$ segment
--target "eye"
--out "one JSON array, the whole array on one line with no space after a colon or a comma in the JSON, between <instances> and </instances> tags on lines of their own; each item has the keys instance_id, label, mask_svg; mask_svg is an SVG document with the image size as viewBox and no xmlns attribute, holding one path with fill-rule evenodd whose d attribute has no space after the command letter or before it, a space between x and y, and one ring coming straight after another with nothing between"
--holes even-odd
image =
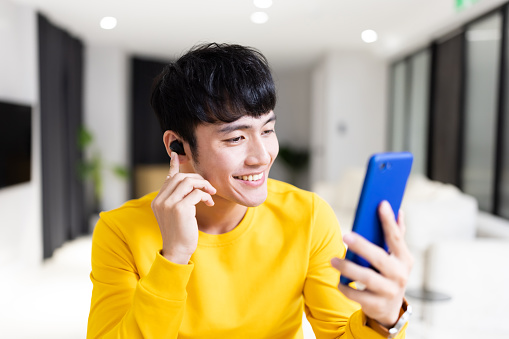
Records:
<instances>
[{"instance_id":1,"label":"eye","mask_svg":"<svg viewBox=\"0 0 509 339\"><path fill-rule=\"evenodd\" d=\"M239 136L237 137L225 140L226 142L231 143L237 143L241 141L241 140L245 138L243 136Z\"/></svg>"},{"instance_id":2,"label":"eye","mask_svg":"<svg viewBox=\"0 0 509 339\"><path fill-rule=\"evenodd\" d=\"M263 131L264 136L265 135L269 135L275 132L275 130L273 129L269 129L271 130L267 130Z\"/></svg>"}]
</instances>

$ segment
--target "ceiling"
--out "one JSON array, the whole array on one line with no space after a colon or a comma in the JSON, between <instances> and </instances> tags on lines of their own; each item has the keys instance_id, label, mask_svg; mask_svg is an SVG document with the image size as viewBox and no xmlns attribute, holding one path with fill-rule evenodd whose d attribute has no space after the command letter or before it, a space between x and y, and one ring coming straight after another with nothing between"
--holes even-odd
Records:
<instances>
[{"instance_id":1,"label":"ceiling","mask_svg":"<svg viewBox=\"0 0 509 339\"><path fill-rule=\"evenodd\" d=\"M473 5L460 11L455 9L455 0L274 0L271 8L264 10L270 18L266 24L255 24L250 21L251 13L258 11L251 0L37 0L0 0L27 5L40 11L56 24L80 38L87 44L112 46L130 53L158 58L174 58L197 43L213 41L245 44L258 48L266 55L274 68L286 68L310 65L328 51L351 49L359 50L366 49L385 58L390 58L404 50L420 47L434 38L439 34L507 1L503 0L479 0ZM104 30L99 27L99 20L105 16L115 16L118 20L118 26L112 30ZM366 44L360 40L361 31L371 29L377 31L379 38L377 42Z\"/></svg>"}]
</instances>

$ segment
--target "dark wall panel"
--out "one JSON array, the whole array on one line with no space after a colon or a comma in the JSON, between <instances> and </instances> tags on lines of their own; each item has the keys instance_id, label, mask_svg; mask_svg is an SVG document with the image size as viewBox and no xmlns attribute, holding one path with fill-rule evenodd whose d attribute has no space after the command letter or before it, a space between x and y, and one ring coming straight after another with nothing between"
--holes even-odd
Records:
<instances>
[{"instance_id":1,"label":"dark wall panel","mask_svg":"<svg viewBox=\"0 0 509 339\"><path fill-rule=\"evenodd\" d=\"M461 151L462 109L463 82L464 76L464 36L462 32L433 46L433 63L431 91L430 132L428 173L431 179L453 184L461 187L459 171Z\"/></svg>"},{"instance_id":2,"label":"dark wall panel","mask_svg":"<svg viewBox=\"0 0 509 339\"><path fill-rule=\"evenodd\" d=\"M132 103L133 153L133 165L161 164L168 163L168 156L164 148L162 136L162 132L155 114L150 105L150 97L153 80L162 70L166 64L163 62L133 58L132 63Z\"/></svg>"},{"instance_id":3,"label":"dark wall panel","mask_svg":"<svg viewBox=\"0 0 509 339\"><path fill-rule=\"evenodd\" d=\"M43 241L44 258L51 257L55 249L59 247L66 241L87 232L87 226L83 203L83 186L78 176L77 166L81 158L81 154L77 142L77 133L82 120L82 63L83 47L81 42L71 37L64 31L53 25L44 17L39 14L38 19L39 47L41 138L42 173Z\"/></svg>"}]
</instances>

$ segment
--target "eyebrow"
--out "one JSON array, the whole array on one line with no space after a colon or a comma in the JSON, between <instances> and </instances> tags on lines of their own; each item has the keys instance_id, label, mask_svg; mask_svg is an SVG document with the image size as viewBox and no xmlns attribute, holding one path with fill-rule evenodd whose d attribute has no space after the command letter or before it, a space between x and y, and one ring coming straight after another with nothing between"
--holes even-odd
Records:
<instances>
[{"instance_id":1,"label":"eyebrow","mask_svg":"<svg viewBox=\"0 0 509 339\"><path fill-rule=\"evenodd\" d=\"M234 131L241 130L251 129L253 125L241 124L243 125L229 124L219 129L219 133L226 134L227 134ZM276 115L272 113L272 116L268 118L265 122L263 126L264 126L271 122L276 120Z\"/></svg>"}]
</instances>

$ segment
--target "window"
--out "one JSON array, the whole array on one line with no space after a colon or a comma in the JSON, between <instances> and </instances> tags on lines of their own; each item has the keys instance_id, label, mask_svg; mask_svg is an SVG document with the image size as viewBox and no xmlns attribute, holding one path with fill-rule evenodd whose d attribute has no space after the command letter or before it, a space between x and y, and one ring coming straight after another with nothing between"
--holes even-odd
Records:
<instances>
[{"instance_id":1,"label":"window","mask_svg":"<svg viewBox=\"0 0 509 339\"><path fill-rule=\"evenodd\" d=\"M390 142L390 149L393 151L409 151L413 153L414 159L412 173L426 174L427 166L427 158L429 94L430 54L430 49L425 49L393 65L392 70L392 90L391 129L389 138Z\"/></svg>"},{"instance_id":2,"label":"window","mask_svg":"<svg viewBox=\"0 0 509 339\"><path fill-rule=\"evenodd\" d=\"M407 65L405 60L399 62L392 67L392 115L390 133L389 137L390 143L390 149L393 151L403 151L405 148L405 138L404 134L405 126L405 115L407 103Z\"/></svg>"},{"instance_id":3,"label":"window","mask_svg":"<svg viewBox=\"0 0 509 339\"><path fill-rule=\"evenodd\" d=\"M426 174L427 167L427 150L428 130L429 90L430 58L430 51L427 49L412 56L409 61L410 80L408 111L408 121L406 125L407 130L406 149L414 154L414 159L412 173Z\"/></svg>"},{"instance_id":4,"label":"window","mask_svg":"<svg viewBox=\"0 0 509 339\"><path fill-rule=\"evenodd\" d=\"M495 173L498 99L499 72L501 45L501 30L502 18L500 12L469 25L466 32L466 82L464 108L464 129L462 160L460 178L463 191L477 198L480 209L491 212L494 206L494 177Z\"/></svg>"}]
</instances>

